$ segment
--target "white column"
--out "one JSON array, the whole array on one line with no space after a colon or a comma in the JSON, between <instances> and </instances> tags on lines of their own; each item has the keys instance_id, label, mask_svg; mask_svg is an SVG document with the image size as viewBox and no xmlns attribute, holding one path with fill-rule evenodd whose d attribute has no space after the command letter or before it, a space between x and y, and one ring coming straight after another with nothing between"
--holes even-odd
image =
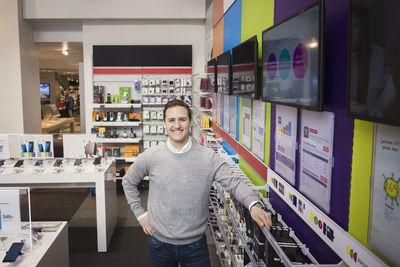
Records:
<instances>
[{"instance_id":1,"label":"white column","mask_svg":"<svg viewBox=\"0 0 400 267\"><path fill-rule=\"evenodd\" d=\"M36 46L33 41L32 23L22 20L22 14L19 0L0 0L0 78L1 82L0 89L0 133L41 133L40 120L39 68Z\"/></svg>"}]
</instances>

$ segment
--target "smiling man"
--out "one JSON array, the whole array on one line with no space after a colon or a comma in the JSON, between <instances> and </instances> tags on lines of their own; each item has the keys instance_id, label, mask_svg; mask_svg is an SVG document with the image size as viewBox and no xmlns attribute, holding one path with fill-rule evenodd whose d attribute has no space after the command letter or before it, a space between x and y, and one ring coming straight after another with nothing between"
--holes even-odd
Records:
<instances>
[{"instance_id":1,"label":"smiling man","mask_svg":"<svg viewBox=\"0 0 400 267\"><path fill-rule=\"evenodd\" d=\"M189 136L192 124L190 108L181 100L173 100L166 104L164 111L164 126L168 135L167 143L149 149L139 155L134 164L132 164L122 182L128 203L144 231L149 237L149 244L152 266L177 267L180 263L180 267L205 267L210 266L208 250L205 234L207 223L210 191L213 181L219 182L238 200L249 209L252 217L260 226L265 226L269 229L271 225L271 215L257 205L260 201L257 195L240 178L235 176L221 157L212 150L191 141ZM145 176L150 178L147 212L142 205L138 185Z\"/></svg>"}]
</instances>

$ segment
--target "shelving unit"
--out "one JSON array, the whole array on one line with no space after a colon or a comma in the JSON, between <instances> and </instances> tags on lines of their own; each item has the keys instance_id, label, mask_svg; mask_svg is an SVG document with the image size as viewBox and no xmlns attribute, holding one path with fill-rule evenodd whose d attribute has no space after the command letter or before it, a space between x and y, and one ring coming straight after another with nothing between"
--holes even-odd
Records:
<instances>
[{"instance_id":1,"label":"shelving unit","mask_svg":"<svg viewBox=\"0 0 400 267\"><path fill-rule=\"evenodd\" d=\"M94 142L99 143L114 143L112 144L121 143L130 143L139 144L141 140L141 138L98 138L94 140L96 141Z\"/></svg>"}]
</instances>

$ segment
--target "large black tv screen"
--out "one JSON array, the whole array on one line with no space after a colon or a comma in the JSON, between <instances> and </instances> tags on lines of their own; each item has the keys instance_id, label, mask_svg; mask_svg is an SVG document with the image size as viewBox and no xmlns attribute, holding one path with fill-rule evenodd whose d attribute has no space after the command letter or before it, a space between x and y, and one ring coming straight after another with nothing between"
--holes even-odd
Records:
<instances>
[{"instance_id":1,"label":"large black tv screen","mask_svg":"<svg viewBox=\"0 0 400 267\"><path fill-rule=\"evenodd\" d=\"M400 18L399 14L400 8L400 1L356 0L349 1L350 7L349 27L348 86L347 108L349 116L360 119L400 126Z\"/></svg>"},{"instance_id":2,"label":"large black tv screen","mask_svg":"<svg viewBox=\"0 0 400 267\"><path fill-rule=\"evenodd\" d=\"M229 50L217 57L217 83L218 93L228 94L232 94L231 83L232 78L231 75L232 75L231 68L231 55L230 50Z\"/></svg>"},{"instance_id":3,"label":"large black tv screen","mask_svg":"<svg viewBox=\"0 0 400 267\"><path fill-rule=\"evenodd\" d=\"M259 68L258 61L258 45L257 36L253 36L232 49L232 90L233 94L241 97L245 97L255 99L260 99L261 93L259 88L259 84L258 69Z\"/></svg>"},{"instance_id":4,"label":"large black tv screen","mask_svg":"<svg viewBox=\"0 0 400 267\"><path fill-rule=\"evenodd\" d=\"M290 105L313 110L322 110L323 66L323 41L324 16L323 1L319 1L276 25L263 31L262 52L263 100L280 104Z\"/></svg>"},{"instance_id":5,"label":"large black tv screen","mask_svg":"<svg viewBox=\"0 0 400 267\"><path fill-rule=\"evenodd\" d=\"M216 61L215 59L211 59L207 64L207 90L211 92L217 92L216 79L217 79L216 74L217 76L216 67Z\"/></svg>"}]
</instances>

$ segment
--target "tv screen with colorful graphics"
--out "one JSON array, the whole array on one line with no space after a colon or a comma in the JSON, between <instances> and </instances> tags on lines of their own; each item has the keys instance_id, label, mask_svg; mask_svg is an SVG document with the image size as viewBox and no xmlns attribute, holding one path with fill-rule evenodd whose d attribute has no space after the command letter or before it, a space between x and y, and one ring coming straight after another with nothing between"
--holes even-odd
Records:
<instances>
[{"instance_id":1,"label":"tv screen with colorful graphics","mask_svg":"<svg viewBox=\"0 0 400 267\"><path fill-rule=\"evenodd\" d=\"M321 111L323 104L323 70L324 64L323 60L324 32L324 1L321 0L302 10L278 24L266 29L262 34L262 97L264 101L293 106L314 110Z\"/></svg>"},{"instance_id":2,"label":"tv screen with colorful graphics","mask_svg":"<svg viewBox=\"0 0 400 267\"><path fill-rule=\"evenodd\" d=\"M258 73L259 69L258 50L258 45L257 36L253 36L232 49L232 90L233 94L241 97L245 97L255 99L259 99L261 96L259 85L259 78Z\"/></svg>"},{"instance_id":3,"label":"tv screen with colorful graphics","mask_svg":"<svg viewBox=\"0 0 400 267\"><path fill-rule=\"evenodd\" d=\"M232 88L231 84L232 78L231 60L231 56L230 49L217 57L217 83L218 93L228 94L231 95L232 93Z\"/></svg>"},{"instance_id":4,"label":"tv screen with colorful graphics","mask_svg":"<svg viewBox=\"0 0 400 267\"><path fill-rule=\"evenodd\" d=\"M50 98L50 85L47 83L41 83L40 86L40 98L45 99Z\"/></svg>"}]
</instances>

